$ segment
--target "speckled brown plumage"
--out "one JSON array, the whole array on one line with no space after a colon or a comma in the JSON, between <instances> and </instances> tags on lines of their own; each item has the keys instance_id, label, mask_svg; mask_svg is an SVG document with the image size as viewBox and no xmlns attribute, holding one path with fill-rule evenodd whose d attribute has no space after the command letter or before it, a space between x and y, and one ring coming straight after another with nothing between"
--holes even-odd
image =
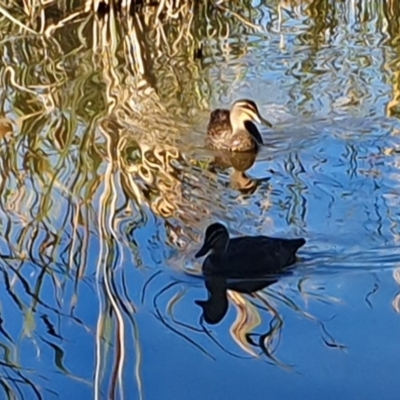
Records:
<instances>
[{"instance_id":1,"label":"speckled brown plumage","mask_svg":"<svg viewBox=\"0 0 400 400\"><path fill-rule=\"evenodd\" d=\"M230 111L225 109L216 109L211 113L209 122L207 128L207 132L206 145L215 149L236 152L257 151L259 143L245 130L241 130L235 134L233 134L230 119ZM255 125L250 121L246 123L253 126L252 127L258 134L261 144L262 140Z\"/></svg>"},{"instance_id":2,"label":"speckled brown plumage","mask_svg":"<svg viewBox=\"0 0 400 400\"><path fill-rule=\"evenodd\" d=\"M211 112L207 128L206 146L216 149L235 152L256 152L263 141L261 136L256 126L251 120L260 120L270 126L270 124L260 116L256 105L253 101L244 99L236 101L233 105L231 110L223 109L217 109ZM233 120L236 124L235 130L232 124Z\"/></svg>"}]
</instances>

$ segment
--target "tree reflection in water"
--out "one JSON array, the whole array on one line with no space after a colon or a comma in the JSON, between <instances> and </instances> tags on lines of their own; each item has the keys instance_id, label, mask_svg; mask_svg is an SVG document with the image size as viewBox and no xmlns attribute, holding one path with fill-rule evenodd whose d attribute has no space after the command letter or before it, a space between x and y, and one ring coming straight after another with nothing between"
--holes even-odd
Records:
<instances>
[{"instance_id":1,"label":"tree reflection in water","mask_svg":"<svg viewBox=\"0 0 400 400\"><path fill-rule=\"evenodd\" d=\"M277 355L281 336L283 332L285 319L280 310L280 306L285 306L303 318L314 323L319 327L322 340L328 348L345 349L345 346L337 342L328 329L325 322L309 313L295 300L291 298L290 293L297 297L299 293L306 298L313 298L324 301L328 304L334 299L328 297L324 298L312 291L308 292L304 288L306 279L302 278L296 283L296 289L282 291L280 287L273 287L281 280L291 280L296 279L291 268L279 274L246 279L232 279L226 276L208 276L200 279L199 275L189 272L191 277L189 281L185 278L176 278L158 290L149 289L157 279L167 279L162 271L158 271L150 277L142 289L142 303L151 300L147 291L153 292L152 304L156 318L168 329L181 337L202 352L213 359L217 358L217 353L204 344L198 335L205 335L220 349L231 356L244 358L240 353L230 350L226 335L220 334L228 328L233 339L241 349L252 357L266 356L269 361L284 368L290 367L290 363L282 362ZM199 322L200 328L189 322L184 322L174 313L180 302L184 302L188 308L189 301L186 297L192 298L193 286L205 288L208 294L207 300L194 299L193 303L199 306L201 310ZM228 326L223 322L228 313L230 304L236 309L236 320ZM209 330L208 325L218 325L219 339ZM166 301L166 310L160 305ZM196 314L194 308L191 314ZM260 328L262 332L256 333Z\"/></svg>"},{"instance_id":2,"label":"tree reflection in water","mask_svg":"<svg viewBox=\"0 0 400 400\"><path fill-rule=\"evenodd\" d=\"M143 305L171 330L214 359L218 353L209 341L235 356L244 357L242 352L231 352L226 334L229 330L237 345L252 356L263 354L278 363L279 339L293 314L316 323L327 346L340 347L325 329L325 323L307 312L307 300L316 299L330 303L332 299L305 288L309 271L241 291L226 282L204 282L221 300L202 320L193 300L198 299L196 281L170 278L171 270L182 274L182 259L190 259L190 244L198 240L198 231L211 216L231 221L237 230L244 223L255 232L271 232L286 228L312 235L314 264L338 270L344 283L351 268L370 273L366 265L381 269L398 267L399 183L398 118L400 114L399 31L399 6L393 1L265 1L256 6L251 0L211 1L159 1L134 9L133 15L110 13L99 19L93 12L99 1L2 1L0 9L0 151L1 297L0 346L3 350L0 369L1 394L10 398L47 398L48 393L62 395L59 382L72 383L88 397L115 398L128 387L143 396L142 332L149 328L138 323L141 302L135 297L149 269L164 268L150 283L152 290ZM274 133L280 152L271 154L268 148L257 160L221 160L217 153L199 154L204 140L204 125L213 106L229 106L238 94L253 95L252 91L277 122ZM362 238L367 249L383 245L380 253L353 251ZM267 186L270 161L279 172ZM399 296L394 297L393 308L399 312ZM365 334L352 327L348 336ZM396 270L390 283L400 283ZM182 258L175 265L172 259L176 253ZM153 365L161 361L154 358L145 361ZM229 318L236 309L237 317L233 323ZM250 167L262 177L254 179ZM375 316L384 315L383 305ZM367 297L370 306L375 296Z\"/></svg>"}]
</instances>

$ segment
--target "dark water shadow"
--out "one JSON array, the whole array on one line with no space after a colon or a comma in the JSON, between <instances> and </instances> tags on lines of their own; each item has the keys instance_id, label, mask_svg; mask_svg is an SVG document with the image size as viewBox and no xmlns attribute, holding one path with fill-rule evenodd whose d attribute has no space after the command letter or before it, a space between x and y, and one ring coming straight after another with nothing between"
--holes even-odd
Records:
<instances>
[{"instance_id":1,"label":"dark water shadow","mask_svg":"<svg viewBox=\"0 0 400 400\"><path fill-rule=\"evenodd\" d=\"M254 277L234 278L219 275L203 276L188 271L184 274L178 273L172 275L159 270L152 274L142 288L141 301L143 305L151 304L152 314L167 330L176 335L212 360L218 360L216 348L231 357L239 359L249 359L262 357L263 362L297 373L295 365L281 360L277 354L282 345L281 337L283 333L287 335L290 330L284 329L287 323L287 312L293 313L319 330L321 341L327 348L345 350L346 346L338 342L327 326L336 316L331 314L322 318L311 314L307 309L307 305L302 303L302 298L313 298L328 307L332 299L320 294L308 291L304 282L310 277L301 275L301 271L308 272L300 265L300 273L296 273L298 265L289 268L281 273ZM207 290L207 300L199 299L195 292L202 288ZM236 321L231 320L232 315L228 310L236 308ZM200 317L191 304L199 305L201 311ZM179 310L183 302L186 312L182 315ZM291 287L282 291L281 284ZM232 338L236 345L232 347ZM189 314L186 309L193 309Z\"/></svg>"}]
</instances>

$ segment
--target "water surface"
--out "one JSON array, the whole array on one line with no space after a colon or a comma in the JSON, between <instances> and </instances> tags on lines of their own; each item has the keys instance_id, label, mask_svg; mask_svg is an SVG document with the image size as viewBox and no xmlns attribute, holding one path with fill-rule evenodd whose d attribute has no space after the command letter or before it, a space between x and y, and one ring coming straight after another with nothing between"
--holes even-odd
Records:
<instances>
[{"instance_id":1,"label":"water surface","mask_svg":"<svg viewBox=\"0 0 400 400\"><path fill-rule=\"evenodd\" d=\"M398 334L400 327L399 170L400 162L398 8L393 2L351 1L267 2L236 1L190 5L159 14L156 6L138 10L132 19L122 16L99 18L83 11L64 21L75 9L50 5L43 12L27 9L28 19L16 5L7 9L24 27L2 12L1 25L0 218L0 284L1 398L194 399L235 399L272 397L278 399L394 399L400 388L396 373L400 366ZM206 324L196 300L207 299L206 285L194 256L200 245L205 227L216 220L226 223L232 235L265 235L306 238L307 243L299 253L301 259L291 275L280 278L252 294L229 290L229 308L216 324ZM205 128L210 110L246 97L254 99L265 117L275 124L273 130L261 129L265 145L255 159L217 162L215 153L204 148Z\"/></svg>"}]
</instances>

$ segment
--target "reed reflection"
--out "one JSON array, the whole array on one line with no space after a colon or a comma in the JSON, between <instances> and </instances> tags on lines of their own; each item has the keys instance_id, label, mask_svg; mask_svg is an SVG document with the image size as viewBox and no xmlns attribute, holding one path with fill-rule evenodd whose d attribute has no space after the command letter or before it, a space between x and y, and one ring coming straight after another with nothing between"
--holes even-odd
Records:
<instances>
[{"instance_id":1,"label":"reed reflection","mask_svg":"<svg viewBox=\"0 0 400 400\"><path fill-rule=\"evenodd\" d=\"M227 337L228 332L238 348L251 357L265 356L272 363L285 368L289 365L281 360L277 353L281 343L280 338L285 331L289 341L292 336L290 330L285 330L286 318L296 317L311 322L310 329L314 326L318 328L323 344L330 348L345 349L344 345L339 343L331 333L326 321L313 315L309 310L311 298L327 304L337 301L328 295L321 295L307 289L307 278L295 278L296 265L283 271L275 274L266 274L257 276L236 278L223 274L205 274L200 285L198 276L193 282L193 277L188 281L183 277L172 279L160 270L153 274L147 281L142 290L142 303L146 304L147 299L151 300L155 316L164 327L204 354L213 359L217 359L218 353L215 346L228 355L237 358L246 358L246 356L232 349ZM192 291L200 288L207 291L207 299L195 299L194 303L202 310L198 321L198 313L193 311L183 314L179 312L181 302L185 304L185 309L192 304ZM229 312L236 315L234 322L223 321ZM191 320L195 319L200 323L200 328ZM204 336L211 341L207 342L199 336Z\"/></svg>"},{"instance_id":2,"label":"reed reflection","mask_svg":"<svg viewBox=\"0 0 400 400\"><path fill-rule=\"evenodd\" d=\"M388 180L362 193L362 205L356 202L354 187L343 185L325 191L333 201L324 209L324 196L316 192L313 169L316 160L288 160L284 180L267 215L258 212L263 200L254 191L266 180L250 178L247 172L256 161L254 155L217 155L209 166L197 168L198 158L187 150L192 141L193 119L202 118L202 110L209 108L210 100L233 95L257 72L257 83L269 80L282 83L278 90L300 113L325 112L333 104L345 104L347 110L358 110L362 104L380 105L388 83L392 78L394 115L398 115L398 7L392 1L381 4L364 1L347 3L305 2L293 14L280 13L283 33L297 36L288 42L293 48L286 56L275 46L274 35L266 35L260 19L264 12L272 22L278 13L275 1L266 1L256 11L251 1L209 2L163 1L136 11L134 18L122 19L111 13L100 21L88 10L100 2L88 1L83 11L78 1L41 2L34 0L23 3L23 13L18 2L4 1L0 18L1 54L0 146L1 180L0 214L2 231L0 270L3 277L1 304L9 311L2 316L2 391L17 399L22 385L29 386L39 399L43 387L50 386L57 390L60 376L68 376L68 368L83 377L73 352L84 342L84 359L93 360L93 336L97 345L96 366L85 366L88 382L97 394L112 399L126 385L135 385L134 379L122 379L126 372L135 370L138 396L142 397L140 329L136 319L136 292L142 275L137 270L144 265L165 264L170 250L185 250L196 238L197 228L213 214L241 223L244 215L256 230L267 218L319 232L327 227L314 220L333 221L330 215L341 193L350 203L372 215L372 210L385 207L384 202L364 203L372 194L396 185ZM203 304L204 322L222 321L229 303L238 309L238 318L230 328L239 345L250 353L250 348L277 337L285 323L280 310L269 301L273 298L306 318L305 306L301 306L284 291L274 292L282 276L244 283L205 277L210 298ZM322 136L318 138L325 152L315 146L309 149L313 157L321 156L321 173L331 178L334 163L341 177L348 164L337 143L329 155L331 143ZM232 168L231 187L258 199L241 209L222 183L225 168ZM379 231L387 240L386 224L397 227L398 215L384 211ZM343 14L350 14L356 3L356 19L369 34L357 36L354 21L347 25ZM254 331L266 318L261 314L264 310L273 316L273 323L256 340ZM179 294L157 316L166 319L185 294ZM21 335L31 341L32 352L19 353ZM350 167L353 175L360 170L361 152L348 155L356 161ZM161 253L157 260L145 256L149 241ZM54 373L45 383L27 367L47 377ZM375 166L387 180L386 165ZM97 328L92 317L99 302ZM352 94L353 85L368 88ZM220 65L231 66L235 66L220 74ZM333 127L324 121L324 130L331 132ZM192 57L201 48L201 61ZM269 46L268 55L257 40ZM344 202L340 214L351 209ZM309 208L307 202L316 195L317 199ZM141 228L148 229L144 236L137 235ZM155 300L161 291L150 294ZM266 73L274 70L272 79ZM259 67L253 68L254 57ZM264 354L272 353L264 346ZM33 353L38 355L34 366Z\"/></svg>"},{"instance_id":3,"label":"reed reflection","mask_svg":"<svg viewBox=\"0 0 400 400\"><path fill-rule=\"evenodd\" d=\"M304 318L314 319L295 304L297 303L285 294L273 289L274 285L282 278L290 276L292 271L286 271L278 274L242 279L234 279L224 276L205 276L205 284L208 294L208 300L196 300L195 303L202 308L201 324L215 325L220 323L227 314L230 305L236 308L237 315L235 320L230 327L231 337L242 350L253 357L264 355L274 364L286 368L290 365L282 362L276 354L284 325L284 318L281 313L279 305L289 305ZM329 338L327 342L335 343L334 339L328 332L322 322L318 321L322 326ZM204 327L205 334L210 336L206 328ZM228 343L220 343L223 348Z\"/></svg>"}]
</instances>

